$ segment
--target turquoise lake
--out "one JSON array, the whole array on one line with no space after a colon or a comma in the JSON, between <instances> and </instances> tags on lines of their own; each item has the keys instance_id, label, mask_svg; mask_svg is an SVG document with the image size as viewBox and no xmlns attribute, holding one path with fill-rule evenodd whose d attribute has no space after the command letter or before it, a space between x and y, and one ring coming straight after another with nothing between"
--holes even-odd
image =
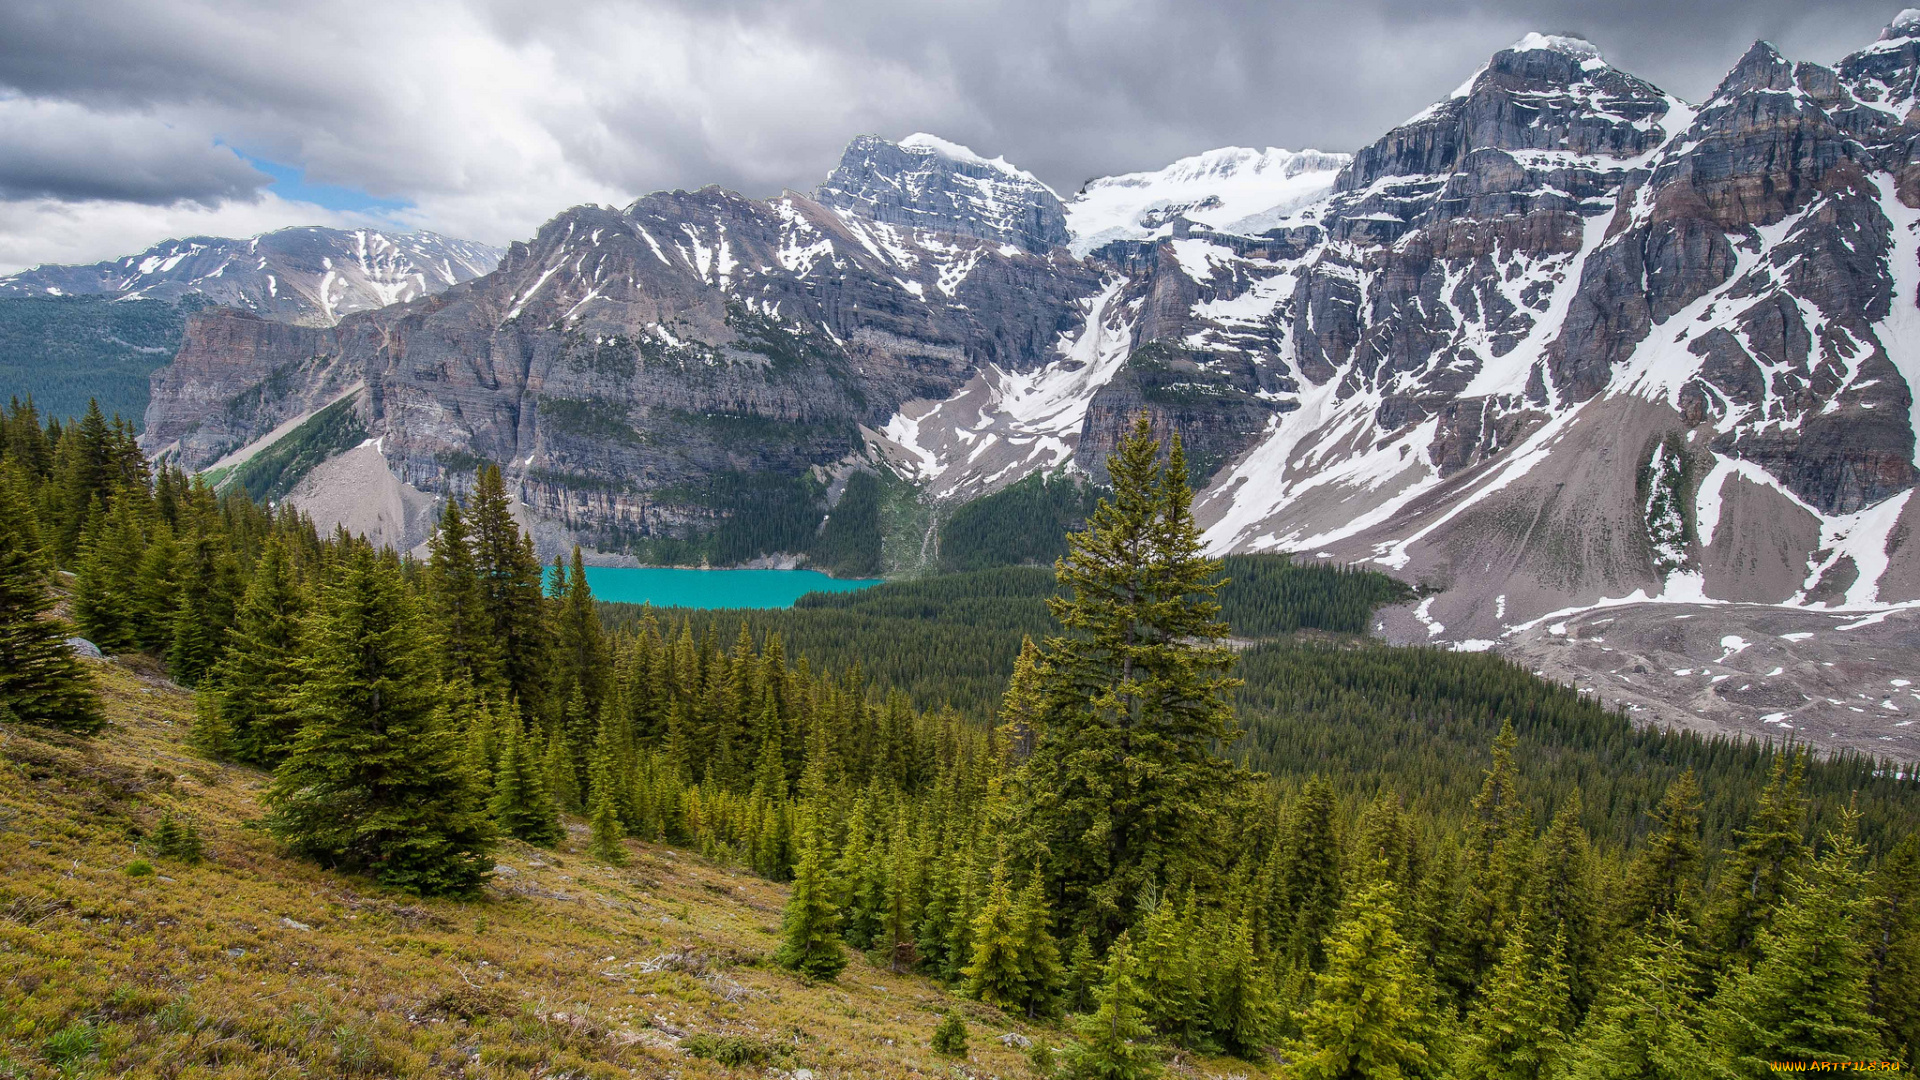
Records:
<instances>
[{"instance_id":1,"label":"turquoise lake","mask_svg":"<svg viewBox=\"0 0 1920 1080\"><path fill-rule=\"evenodd\" d=\"M636 568L586 566L585 573L593 596L603 601L705 609L724 608L787 608L807 592L845 592L858 590L882 583L879 579L838 579L813 570Z\"/></svg>"}]
</instances>

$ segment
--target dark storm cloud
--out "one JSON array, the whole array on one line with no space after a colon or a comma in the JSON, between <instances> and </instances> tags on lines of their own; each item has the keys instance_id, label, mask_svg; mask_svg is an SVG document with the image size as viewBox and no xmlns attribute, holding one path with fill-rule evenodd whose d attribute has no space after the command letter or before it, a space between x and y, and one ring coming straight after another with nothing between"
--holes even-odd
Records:
<instances>
[{"instance_id":1,"label":"dark storm cloud","mask_svg":"<svg viewBox=\"0 0 1920 1080\"><path fill-rule=\"evenodd\" d=\"M620 202L651 189L719 183L757 196L816 184L853 134L931 131L1029 168L1067 194L1093 176L1161 166L1174 158L1227 144L1353 151L1450 90L1495 52L1531 29L1590 38L1613 62L1693 101L1704 97L1754 38L1770 38L1790 56L1827 63L1870 42L1895 10L1864 0L1641 0L1599 5L1568 0L1299 0L1292 2L1161 0L980 0L970 3L912 3L901 0L448 0L337 0L320 6L262 0L12 0L0 5L0 92L105 118L144 117L144 136L125 126L91 166L85 155L0 142L0 179L4 194L136 200L250 198L260 179L215 141L304 169L307 178L413 204L409 222L498 242L518 237L573 201Z\"/></svg>"},{"instance_id":2,"label":"dark storm cloud","mask_svg":"<svg viewBox=\"0 0 1920 1080\"><path fill-rule=\"evenodd\" d=\"M99 114L75 103L0 98L0 199L108 200L153 205L190 201L208 205L231 200L252 198L269 179L228 149L211 144L203 134L173 130L142 116Z\"/></svg>"}]
</instances>

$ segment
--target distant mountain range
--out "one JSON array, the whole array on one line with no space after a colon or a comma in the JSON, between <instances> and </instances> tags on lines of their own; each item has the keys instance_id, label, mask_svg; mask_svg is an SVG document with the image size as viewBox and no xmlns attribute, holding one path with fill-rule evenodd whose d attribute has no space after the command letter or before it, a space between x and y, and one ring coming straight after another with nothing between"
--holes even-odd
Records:
<instances>
[{"instance_id":1,"label":"distant mountain range","mask_svg":"<svg viewBox=\"0 0 1920 1080\"><path fill-rule=\"evenodd\" d=\"M197 237L165 241L137 254L93 265L42 265L0 279L0 298L82 296L175 301L191 296L300 325L331 325L346 315L423 297L490 272L499 261L499 249L425 232L396 233L301 226L244 238Z\"/></svg>"},{"instance_id":2,"label":"distant mountain range","mask_svg":"<svg viewBox=\"0 0 1920 1080\"><path fill-rule=\"evenodd\" d=\"M354 465L308 479L306 497L420 507L464 486L478 461L500 462L550 548L578 540L614 552L782 515L801 524L756 532L767 557L820 522L849 474L876 470L908 480L933 512L1051 469L1102 479L1104 454L1140 409L1187 444L1210 550L1282 550L1389 569L1430 589L1388 632L1482 648L1576 609L1647 599L1868 612L1920 601L1914 387L1920 383L1920 122L1909 119L1920 74L1920 18L1903 14L1877 41L1830 68L1792 60L1757 42L1704 103L1690 104L1612 65L1587 41L1533 34L1494 55L1458 89L1353 155L1224 148L1151 172L1096 180L1066 200L1024 170L929 135L856 138L818 190L755 201L718 188L655 193L622 210L585 206L564 211L474 280L342 317L344 299L319 304L320 318L214 307L191 318L177 362L156 375L145 438L151 451L202 468L299 431L304 418L342 400L358 411ZM411 546L426 532L427 510L381 516L386 539Z\"/></svg>"}]
</instances>

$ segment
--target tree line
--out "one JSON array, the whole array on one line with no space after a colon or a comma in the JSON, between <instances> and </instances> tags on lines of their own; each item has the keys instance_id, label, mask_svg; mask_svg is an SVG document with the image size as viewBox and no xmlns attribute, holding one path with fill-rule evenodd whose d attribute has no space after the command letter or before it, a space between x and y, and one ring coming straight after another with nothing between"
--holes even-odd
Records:
<instances>
[{"instance_id":1,"label":"tree line","mask_svg":"<svg viewBox=\"0 0 1920 1080\"><path fill-rule=\"evenodd\" d=\"M575 557L547 574L512 518L498 470L482 470L467 501L449 500L426 561L414 562L167 471L151 477L105 422L47 430L17 455L14 410L0 467L0 633L6 706L16 720L89 731L100 713L47 608L60 570L85 633L160 655L200 696L193 738L207 753L272 769L264 822L293 852L418 893L474 895L502 835L552 845L566 813L586 818L596 856L618 863L628 835L686 845L794 884L775 961L810 978L835 978L853 948L1011 1012L1075 1018L1059 1069L1074 1077L1151 1076L1165 1044L1252 1056L1279 1049L1299 1077L1765 1076L1770 1061L1911 1058L1920 1035L1920 843L1909 833L1864 847L1858 807L1807 782L1821 767L1798 751L1775 751L1721 844L1703 824L1702 770L1673 773L1630 844L1589 832L1583 787L1542 781L1521 726L1502 724L1462 805L1429 810L1412 771L1359 797L1337 774L1286 783L1246 765L1216 562L1201 555L1179 442L1161 451L1142 424L1109 463L1115 483L1059 562L1053 633L1023 640L991 726L884 691L854 667L816 671L778 635L644 615L612 632L603 625Z\"/></svg>"}]
</instances>

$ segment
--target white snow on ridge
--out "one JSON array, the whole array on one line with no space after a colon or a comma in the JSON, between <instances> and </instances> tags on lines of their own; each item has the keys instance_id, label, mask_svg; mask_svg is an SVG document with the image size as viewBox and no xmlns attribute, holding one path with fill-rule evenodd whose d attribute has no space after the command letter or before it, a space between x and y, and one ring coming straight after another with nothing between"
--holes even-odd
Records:
<instances>
[{"instance_id":1,"label":"white snow on ridge","mask_svg":"<svg viewBox=\"0 0 1920 1080\"><path fill-rule=\"evenodd\" d=\"M978 497L1036 471L1055 469L1071 463L1091 399L1123 366L1133 342L1130 311L1113 303L1126 281L1116 278L1088 302L1088 318L1078 336L1061 338L1058 359L1031 372L1009 372L989 363L956 394L940 402L919 401L906 403L877 434L893 450L894 463L924 483L932 498Z\"/></svg>"},{"instance_id":2,"label":"white snow on ridge","mask_svg":"<svg viewBox=\"0 0 1920 1080\"><path fill-rule=\"evenodd\" d=\"M928 133L919 132L902 139L897 145L903 149L912 151L934 153L954 161L991 168L1007 175L1044 187L1048 187L1032 174L1009 163L1004 157L986 158L967 147Z\"/></svg>"},{"instance_id":3,"label":"white snow on ridge","mask_svg":"<svg viewBox=\"0 0 1920 1080\"><path fill-rule=\"evenodd\" d=\"M1351 160L1350 155L1268 148L1225 147L1179 160L1160 170L1093 179L1065 206L1073 251L1080 256L1114 240L1147 238L1169 232L1167 221L1177 214L1224 232L1249 219L1276 218L1317 201L1330 192L1338 172Z\"/></svg>"}]
</instances>

